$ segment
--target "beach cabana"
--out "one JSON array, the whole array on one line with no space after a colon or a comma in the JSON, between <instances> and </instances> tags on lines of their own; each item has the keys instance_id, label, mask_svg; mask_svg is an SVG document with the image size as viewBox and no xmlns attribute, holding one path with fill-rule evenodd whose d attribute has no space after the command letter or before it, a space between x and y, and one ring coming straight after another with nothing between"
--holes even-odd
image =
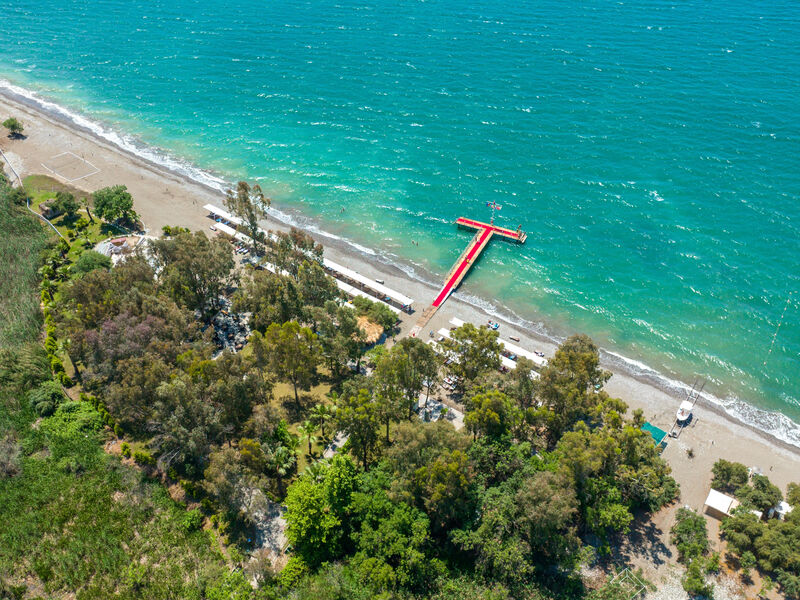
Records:
<instances>
[{"instance_id":1,"label":"beach cabana","mask_svg":"<svg viewBox=\"0 0 800 600\"><path fill-rule=\"evenodd\" d=\"M648 422L646 422L642 425L641 429L651 435L654 441L654 445L658 447L665 447L666 445L667 432L655 426Z\"/></svg>"},{"instance_id":2,"label":"beach cabana","mask_svg":"<svg viewBox=\"0 0 800 600\"><path fill-rule=\"evenodd\" d=\"M731 515L731 511L739 505L738 501L733 498L713 489L711 489L704 504L706 513L716 518L721 519Z\"/></svg>"}]
</instances>

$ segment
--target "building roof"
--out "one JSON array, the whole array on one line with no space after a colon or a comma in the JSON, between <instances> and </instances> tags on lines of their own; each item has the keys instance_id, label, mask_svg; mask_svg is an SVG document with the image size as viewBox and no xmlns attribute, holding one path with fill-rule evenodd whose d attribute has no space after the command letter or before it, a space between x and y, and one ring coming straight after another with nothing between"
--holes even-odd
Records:
<instances>
[{"instance_id":1,"label":"building roof","mask_svg":"<svg viewBox=\"0 0 800 600\"><path fill-rule=\"evenodd\" d=\"M716 490L711 489L705 502L706 505L724 514L728 515L734 504L735 499Z\"/></svg>"}]
</instances>

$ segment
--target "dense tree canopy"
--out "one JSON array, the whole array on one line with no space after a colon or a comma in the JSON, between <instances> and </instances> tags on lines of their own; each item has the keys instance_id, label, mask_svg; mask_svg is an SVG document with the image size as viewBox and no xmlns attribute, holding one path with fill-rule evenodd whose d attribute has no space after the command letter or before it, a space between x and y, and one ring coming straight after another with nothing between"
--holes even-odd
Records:
<instances>
[{"instance_id":1,"label":"dense tree canopy","mask_svg":"<svg viewBox=\"0 0 800 600\"><path fill-rule=\"evenodd\" d=\"M116 185L98 190L92 194L94 206L94 211L97 216L109 222L116 222L118 221L129 224L133 224L138 220L138 216L133 209L133 199L126 186L122 185Z\"/></svg>"}]
</instances>

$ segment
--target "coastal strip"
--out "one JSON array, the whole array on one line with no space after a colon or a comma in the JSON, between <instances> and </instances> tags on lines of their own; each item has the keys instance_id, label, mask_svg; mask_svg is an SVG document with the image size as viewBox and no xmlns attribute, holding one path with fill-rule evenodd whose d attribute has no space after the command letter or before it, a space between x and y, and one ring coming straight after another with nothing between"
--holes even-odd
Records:
<instances>
[{"instance_id":1,"label":"coastal strip","mask_svg":"<svg viewBox=\"0 0 800 600\"><path fill-rule=\"evenodd\" d=\"M207 175L204 181L197 181L190 169L171 170L171 164L180 165L179 161L161 165L151 158L160 154L154 151L141 155L135 152L136 146L122 147L107 137L99 137L94 127L87 127L70 119L65 111L52 111L29 97L21 97L5 90L0 93L0 114L16 114L26 125L27 139L1 142L9 160L22 176L43 172L42 163L66 150L83 157L97 167L99 172L72 184L88 192L110 185L125 184L136 199L136 207L149 231L159 231L163 225L181 225L196 230L208 231L210 224L204 204L220 204L223 179L214 175ZM784 486L796 476L800 463L800 448L767 432L751 424L738 421L726 413L725 407L704 396L698 406L699 418L693 428L676 443L670 444L665 453L683 490L684 501L692 505L701 504L707 490L706 476L715 460L723 458L760 466L778 486ZM668 427L680 402L685 396L685 389L654 371L649 371L622 357L604 352L604 363L616 373L607 385L608 392L621 398L633 408L641 408L650 422ZM385 264L369 248L361 251L345 241L325 235L325 257L355 270L367 277L385 280L388 286L402 290L423 305L425 298L434 298L437 288L419 277L411 277L400 268ZM430 328L436 330L447 325L454 316L480 325L490 318L501 319L464 300L464 294L455 294L431 322ZM532 327L504 322L500 331L501 337L518 336L523 347L542 351L549 357L555 351L556 341L536 334ZM266 228L286 230L290 227L284 220L272 220ZM404 319L402 336L412 327L416 314ZM688 460L685 451L691 447L696 458ZM312 227L311 232L320 233L318 227ZM426 279L434 281L432 273Z\"/></svg>"}]
</instances>

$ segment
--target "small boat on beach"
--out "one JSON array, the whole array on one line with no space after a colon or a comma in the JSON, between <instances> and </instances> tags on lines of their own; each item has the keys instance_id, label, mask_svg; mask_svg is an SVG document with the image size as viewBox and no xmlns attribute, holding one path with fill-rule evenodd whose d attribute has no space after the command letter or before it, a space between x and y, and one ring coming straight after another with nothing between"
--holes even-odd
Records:
<instances>
[{"instance_id":1,"label":"small boat on beach","mask_svg":"<svg viewBox=\"0 0 800 600\"><path fill-rule=\"evenodd\" d=\"M385 283L383 279L377 279L376 277L375 281L379 284L384 285L384 283Z\"/></svg>"},{"instance_id":2,"label":"small boat on beach","mask_svg":"<svg viewBox=\"0 0 800 600\"><path fill-rule=\"evenodd\" d=\"M677 421L679 425L685 424L690 418L692 414L693 404L690 400L684 400L679 407L676 416Z\"/></svg>"},{"instance_id":3,"label":"small boat on beach","mask_svg":"<svg viewBox=\"0 0 800 600\"><path fill-rule=\"evenodd\" d=\"M515 336L509 336L509 338L513 341L518 343L520 342L520 338Z\"/></svg>"}]
</instances>

